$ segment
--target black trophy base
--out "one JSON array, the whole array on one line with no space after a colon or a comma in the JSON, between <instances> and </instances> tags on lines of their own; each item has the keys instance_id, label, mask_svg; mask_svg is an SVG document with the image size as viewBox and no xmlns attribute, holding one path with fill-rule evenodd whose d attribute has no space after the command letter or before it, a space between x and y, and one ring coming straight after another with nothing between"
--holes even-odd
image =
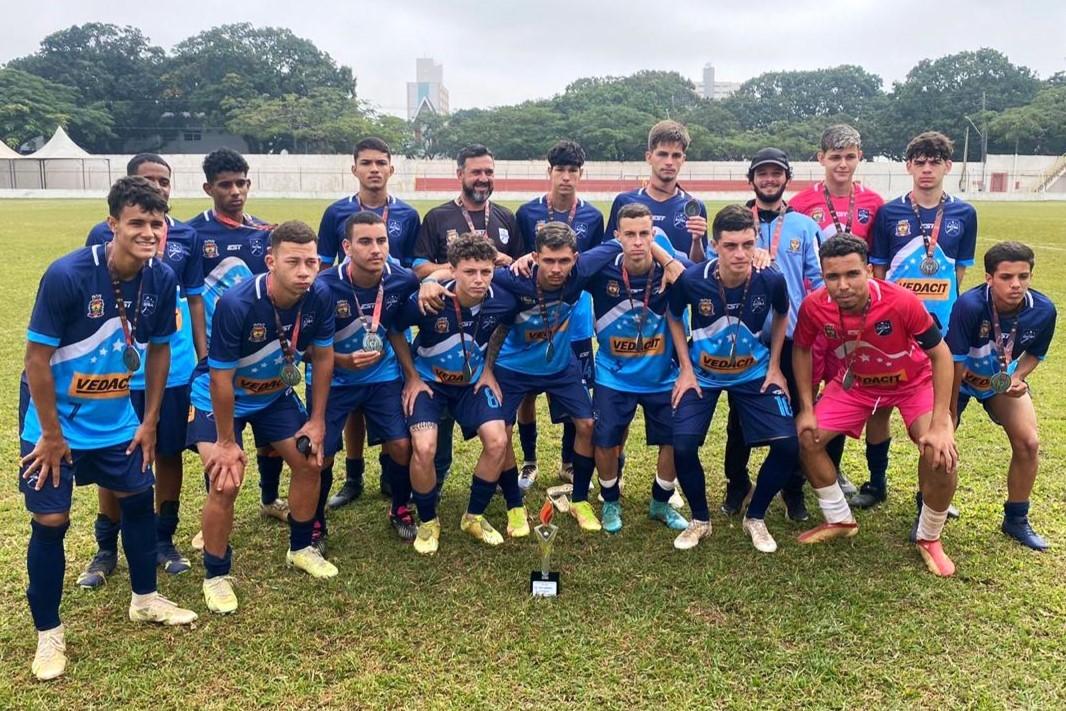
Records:
<instances>
[{"instance_id":1,"label":"black trophy base","mask_svg":"<svg viewBox=\"0 0 1066 711\"><path fill-rule=\"evenodd\" d=\"M534 597L557 597L560 593L560 576L559 572L549 572L546 578L541 571L533 571L530 575L530 594Z\"/></svg>"}]
</instances>

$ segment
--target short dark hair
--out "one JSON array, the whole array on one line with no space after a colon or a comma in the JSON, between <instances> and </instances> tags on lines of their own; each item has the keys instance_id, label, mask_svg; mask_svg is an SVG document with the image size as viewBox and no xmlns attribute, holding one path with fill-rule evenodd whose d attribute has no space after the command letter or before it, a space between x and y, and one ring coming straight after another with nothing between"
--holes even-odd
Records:
<instances>
[{"instance_id":1,"label":"short dark hair","mask_svg":"<svg viewBox=\"0 0 1066 711\"><path fill-rule=\"evenodd\" d=\"M835 235L822 243L819 252L820 262L830 258L844 257L850 254L858 254L864 263L868 263L868 249L865 241L850 235Z\"/></svg>"},{"instance_id":2,"label":"short dark hair","mask_svg":"<svg viewBox=\"0 0 1066 711\"><path fill-rule=\"evenodd\" d=\"M952 159L954 148L953 142L943 132L929 131L920 134L912 139L906 147L905 158L908 162L919 157L948 161Z\"/></svg>"},{"instance_id":3,"label":"short dark hair","mask_svg":"<svg viewBox=\"0 0 1066 711\"><path fill-rule=\"evenodd\" d=\"M542 225L537 231L535 241L535 248L538 253L545 248L553 250L568 247L577 252L576 234L570 226L563 222L553 221Z\"/></svg>"},{"instance_id":4,"label":"short dark hair","mask_svg":"<svg viewBox=\"0 0 1066 711\"><path fill-rule=\"evenodd\" d=\"M986 251L983 258L984 262L985 274L993 275L1000 262L1027 262L1031 270L1035 265L1035 256L1033 251L1029 246L1017 241L1003 241L995 244Z\"/></svg>"},{"instance_id":5,"label":"short dark hair","mask_svg":"<svg viewBox=\"0 0 1066 711\"><path fill-rule=\"evenodd\" d=\"M347 218L344 224L344 234L349 237L355 225L369 225L384 224L382 217L376 213L368 210L362 210Z\"/></svg>"},{"instance_id":6,"label":"short dark hair","mask_svg":"<svg viewBox=\"0 0 1066 711\"><path fill-rule=\"evenodd\" d=\"M466 161L471 158L476 158L484 156L488 156L494 159L494 154L485 146L481 144L472 144L461 149L458 153L456 158L458 167L461 169L465 166Z\"/></svg>"},{"instance_id":7,"label":"short dark hair","mask_svg":"<svg viewBox=\"0 0 1066 711\"><path fill-rule=\"evenodd\" d=\"M159 188L142 176L124 176L117 179L110 189L107 200L110 215L117 219L125 206L137 206L147 212L157 212L165 214L170 210L168 204Z\"/></svg>"},{"instance_id":8,"label":"short dark hair","mask_svg":"<svg viewBox=\"0 0 1066 711\"><path fill-rule=\"evenodd\" d=\"M359 141L355 146L353 153L353 158L357 160L360 152L367 150L379 151L384 153L391 159L392 155L389 145L382 139L378 137L368 137Z\"/></svg>"},{"instance_id":9,"label":"short dark hair","mask_svg":"<svg viewBox=\"0 0 1066 711\"><path fill-rule=\"evenodd\" d=\"M497 251L493 244L484 236L476 233L467 232L461 234L447 245L447 258L452 267L457 266L460 261L467 260L486 261L495 262Z\"/></svg>"},{"instance_id":10,"label":"short dark hair","mask_svg":"<svg viewBox=\"0 0 1066 711\"><path fill-rule=\"evenodd\" d=\"M680 143L683 151L687 149L691 141L689 132L683 124L673 120L664 120L654 124L648 133L647 150L652 152L659 144Z\"/></svg>"},{"instance_id":11,"label":"short dark hair","mask_svg":"<svg viewBox=\"0 0 1066 711\"><path fill-rule=\"evenodd\" d=\"M296 220L290 220L282 223L276 226L271 233L270 238L270 247L272 251L276 250L282 242L286 242L300 244L312 243L317 242L317 236L314 230L304 222Z\"/></svg>"},{"instance_id":12,"label":"short dark hair","mask_svg":"<svg viewBox=\"0 0 1066 711\"><path fill-rule=\"evenodd\" d=\"M724 207L717 212L712 222L712 240L718 242L722 233L726 231L737 232L750 229L756 231L755 221L750 209L738 204L732 204Z\"/></svg>"},{"instance_id":13,"label":"short dark hair","mask_svg":"<svg viewBox=\"0 0 1066 711\"><path fill-rule=\"evenodd\" d=\"M652 213L648 207L641 203L628 203L619 210L617 217L617 223L624 219L632 219L637 218L652 217Z\"/></svg>"},{"instance_id":14,"label":"short dark hair","mask_svg":"<svg viewBox=\"0 0 1066 711\"><path fill-rule=\"evenodd\" d=\"M131 158L127 164L126 171L127 176L133 176L137 174L137 170L142 164L151 163L161 165L167 168L168 172L172 171L171 166L158 154L147 152L143 152L135 155Z\"/></svg>"},{"instance_id":15,"label":"short dark hair","mask_svg":"<svg viewBox=\"0 0 1066 711\"><path fill-rule=\"evenodd\" d=\"M207 183L213 183L219 174L225 172L233 172L247 174L249 167L248 163L240 153L226 147L222 147L208 154L203 161L203 169Z\"/></svg>"},{"instance_id":16,"label":"short dark hair","mask_svg":"<svg viewBox=\"0 0 1066 711\"><path fill-rule=\"evenodd\" d=\"M551 167L562 166L572 166L580 168L584 165L586 158L586 154L581 145L574 141L565 139L559 141L550 148L547 154L547 158L548 162Z\"/></svg>"}]
</instances>

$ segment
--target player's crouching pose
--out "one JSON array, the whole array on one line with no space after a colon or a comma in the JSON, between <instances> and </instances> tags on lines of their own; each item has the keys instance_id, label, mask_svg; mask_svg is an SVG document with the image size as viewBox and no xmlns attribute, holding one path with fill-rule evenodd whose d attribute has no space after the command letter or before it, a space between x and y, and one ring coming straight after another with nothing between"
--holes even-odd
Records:
<instances>
[{"instance_id":1,"label":"player's crouching pose","mask_svg":"<svg viewBox=\"0 0 1066 711\"><path fill-rule=\"evenodd\" d=\"M923 503L911 536L930 571L939 576L952 576L956 567L942 549L940 537L956 485L957 454L949 407L953 370L950 352L935 324L913 293L897 285L872 278L865 241L849 236L836 236L824 242L819 251L825 285L808 296L801 306L795 336L793 360L800 410L796 419L804 470L818 497L825 522L798 537L801 543L816 543L857 533L857 525L836 478L836 471L824 447L841 432L857 438L877 408L899 408L910 436L920 449L918 476ZM811 346L820 330L844 365L815 405L813 398Z\"/></svg>"},{"instance_id":2,"label":"player's crouching pose","mask_svg":"<svg viewBox=\"0 0 1066 711\"><path fill-rule=\"evenodd\" d=\"M59 616L65 566L64 546L74 485L92 483L116 493L121 507L121 533L133 592L128 614L132 621L187 625L198 618L194 612L180 608L158 594L156 584L156 545L152 471L157 423L170 360L169 340L175 331L176 278L172 270L154 257L166 229L167 202L163 194L142 177L119 178L109 193L109 226L115 235L110 244L82 248L54 262L43 276L29 324L25 365L29 396L20 403L21 489L32 518L27 560L29 582L27 597L39 640L31 671L44 681L64 674L66 663L64 629ZM129 381L147 357L144 418L139 422L129 397Z\"/></svg>"},{"instance_id":3,"label":"player's crouching pose","mask_svg":"<svg viewBox=\"0 0 1066 711\"><path fill-rule=\"evenodd\" d=\"M202 518L205 578L203 588L207 608L216 613L233 613L239 604L229 579L232 551L228 543L233 525L234 503L244 478L246 460L240 438L246 423L251 425L257 447L269 445L280 454L292 471L289 504L290 545L286 562L318 578L333 577L338 571L312 544L314 514L320 490L325 411L333 367L334 322L331 296L326 286L313 281L319 267L315 232L305 224L293 221L281 224L271 233L270 252L266 258L268 273L233 286L224 293L215 310L207 362L199 366L192 385L193 414L188 433L188 445L200 454L210 484ZM313 343L314 406L310 418L293 389L302 378L296 364Z\"/></svg>"}]
</instances>

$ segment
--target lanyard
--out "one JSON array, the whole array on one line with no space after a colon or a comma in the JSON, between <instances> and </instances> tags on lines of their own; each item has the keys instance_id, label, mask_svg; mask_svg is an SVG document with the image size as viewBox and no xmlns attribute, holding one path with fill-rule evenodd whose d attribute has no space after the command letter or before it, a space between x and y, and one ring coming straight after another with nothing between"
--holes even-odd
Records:
<instances>
[{"instance_id":1,"label":"lanyard","mask_svg":"<svg viewBox=\"0 0 1066 711\"><path fill-rule=\"evenodd\" d=\"M143 267L139 274L140 278L136 298L132 305L134 309L134 316L132 326L129 322L124 301L121 290L121 282L117 277L112 275L109 261L106 267L112 284L120 320L127 348L133 347L133 341L139 321L141 299L144 279ZM105 251L105 261L107 255Z\"/></svg>"},{"instance_id":2,"label":"lanyard","mask_svg":"<svg viewBox=\"0 0 1066 711\"><path fill-rule=\"evenodd\" d=\"M463 331L462 322L462 314L458 296L457 294L453 299L453 305L456 317L456 324L459 332L464 361L464 373L465 382L469 383L472 379L473 373L473 369L471 365L470 356L466 343L466 337ZM472 337L473 344L477 346L476 338L480 329L483 312L484 298L480 305L476 322L475 321Z\"/></svg>"},{"instance_id":3,"label":"lanyard","mask_svg":"<svg viewBox=\"0 0 1066 711\"><path fill-rule=\"evenodd\" d=\"M779 210L777 215L771 223L777 222L773 230L769 248L769 252L772 260L776 260L779 244L784 222L784 208ZM757 205L752 205L752 213L757 233L761 235L761 219Z\"/></svg>"},{"instance_id":4,"label":"lanyard","mask_svg":"<svg viewBox=\"0 0 1066 711\"><path fill-rule=\"evenodd\" d=\"M553 321L549 321L546 301L542 290L539 284L536 280L536 273L533 276L538 304L543 326L546 331L545 339L547 343L545 359L549 362L553 360L555 352L554 343L554 337L559 325ZM557 312L561 311L561 303Z\"/></svg>"},{"instance_id":5,"label":"lanyard","mask_svg":"<svg viewBox=\"0 0 1066 711\"><path fill-rule=\"evenodd\" d=\"M300 333L303 299L300 300L300 305L298 309L293 327L293 335L291 343L285 336L282 322L278 311L271 294L271 278L269 273L266 280L268 298L271 304L274 315L279 344L282 350L287 365L294 365L295 357L295 351L297 346Z\"/></svg>"},{"instance_id":6,"label":"lanyard","mask_svg":"<svg viewBox=\"0 0 1066 711\"><path fill-rule=\"evenodd\" d=\"M730 366L734 366L736 362L736 350L740 327L748 297L749 290L752 279L752 275L753 269L749 269L741 299L739 303L739 311L733 331L733 335L730 353ZM723 305L724 315L728 327L729 323L729 303L727 299L724 286L721 280L719 265L716 262L714 276L718 288L718 292Z\"/></svg>"},{"instance_id":7,"label":"lanyard","mask_svg":"<svg viewBox=\"0 0 1066 711\"><path fill-rule=\"evenodd\" d=\"M389 214L388 199L386 195L386 200L382 212L381 217L386 226L388 230L388 218ZM359 198L358 194L355 194L354 199L358 211L363 211L365 210L373 212L375 208L367 208L363 206Z\"/></svg>"},{"instance_id":8,"label":"lanyard","mask_svg":"<svg viewBox=\"0 0 1066 711\"><path fill-rule=\"evenodd\" d=\"M841 330L841 337L844 341L845 345L845 368L842 379L842 385L845 390L850 390L854 383L855 377L853 371L853 367L857 354L857 350L861 342L865 331L867 316L871 306L872 296L868 294L868 299L862 311L859 331L855 339L853 347L849 354L846 347L847 341L846 337L847 333L846 327L844 321L844 313L838 308L838 313L839 323Z\"/></svg>"},{"instance_id":9,"label":"lanyard","mask_svg":"<svg viewBox=\"0 0 1066 711\"><path fill-rule=\"evenodd\" d=\"M926 258L934 258L934 254L944 213L944 207L946 200L946 195L942 193L937 208L931 232L927 233L922 221L919 206L913 198L913 194L908 194L908 199L917 220L922 236L925 248Z\"/></svg>"},{"instance_id":10,"label":"lanyard","mask_svg":"<svg viewBox=\"0 0 1066 711\"><path fill-rule=\"evenodd\" d=\"M383 275L379 282L372 314L372 320L370 326L368 327L366 318L363 314L362 307L358 297L357 288L352 275L352 266L350 262L347 271L360 321L364 330L370 333L376 333L379 328L382 310L384 289L383 284L384 280Z\"/></svg>"},{"instance_id":11,"label":"lanyard","mask_svg":"<svg viewBox=\"0 0 1066 711\"><path fill-rule=\"evenodd\" d=\"M642 309L641 314L637 322L637 347L638 351L642 351L643 341L643 330L646 322L649 309L650 297L654 282L654 263L645 284ZM628 273L623 262L621 269L622 278L630 304L630 309L634 309L634 300Z\"/></svg>"},{"instance_id":12,"label":"lanyard","mask_svg":"<svg viewBox=\"0 0 1066 711\"><path fill-rule=\"evenodd\" d=\"M468 226L470 232L475 234L479 231L475 227L470 213L463 203L461 198L457 198L456 203L461 209L462 215ZM491 205L489 200L486 200L484 213L485 215L485 226L483 231L485 236L488 237L491 218Z\"/></svg>"},{"instance_id":13,"label":"lanyard","mask_svg":"<svg viewBox=\"0 0 1066 711\"><path fill-rule=\"evenodd\" d=\"M846 227L842 228L836 211L832 202L832 197L827 187L823 182L823 193L826 207L829 214L832 218L837 234L841 234L852 235L852 230L855 202L855 190L853 184L850 191L847 212L847 220Z\"/></svg>"},{"instance_id":14,"label":"lanyard","mask_svg":"<svg viewBox=\"0 0 1066 711\"><path fill-rule=\"evenodd\" d=\"M578 205L578 198L575 196L573 205L571 207L568 212L566 223L568 226L572 226L574 221ZM552 206L549 194L546 194L544 199L547 210L547 221L552 223L553 212L556 212Z\"/></svg>"},{"instance_id":15,"label":"lanyard","mask_svg":"<svg viewBox=\"0 0 1066 711\"><path fill-rule=\"evenodd\" d=\"M994 336L994 346L997 356L1000 372L1006 373L1008 364L1012 362L1015 342L1020 322L1020 311L1005 342L1004 342L999 315L989 289L989 304Z\"/></svg>"}]
</instances>

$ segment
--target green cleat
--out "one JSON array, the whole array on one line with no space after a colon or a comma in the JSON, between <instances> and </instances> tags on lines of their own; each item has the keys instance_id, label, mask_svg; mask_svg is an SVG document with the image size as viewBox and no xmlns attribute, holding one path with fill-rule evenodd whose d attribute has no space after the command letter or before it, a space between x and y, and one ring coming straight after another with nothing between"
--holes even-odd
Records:
<instances>
[{"instance_id":1,"label":"green cleat","mask_svg":"<svg viewBox=\"0 0 1066 711\"><path fill-rule=\"evenodd\" d=\"M580 528L585 531L601 531L602 527L596 515L588 501L580 501L578 502L572 502L570 506L570 513L577 521Z\"/></svg>"},{"instance_id":2,"label":"green cleat","mask_svg":"<svg viewBox=\"0 0 1066 711\"><path fill-rule=\"evenodd\" d=\"M475 539L491 546L497 546L503 543L503 536L487 521L483 515L475 515L467 513L463 515L460 524L460 529L467 533Z\"/></svg>"},{"instance_id":3,"label":"green cleat","mask_svg":"<svg viewBox=\"0 0 1066 711\"><path fill-rule=\"evenodd\" d=\"M602 517L602 526L603 530L609 533L617 533L622 529L623 524L621 516L621 506L619 501L608 501L603 504L601 513Z\"/></svg>"},{"instance_id":4,"label":"green cleat","mask_svg":"<svg viewBox=\"0 0 1066 711\"><path fill-rule=\"evenodd\" d=\"M672 507L669 502L663 502L652 500L649 506L649 518L664 523L669 529L677 531L684 531L688 525L688 521Z\"/></svg>"}]
</instances>

